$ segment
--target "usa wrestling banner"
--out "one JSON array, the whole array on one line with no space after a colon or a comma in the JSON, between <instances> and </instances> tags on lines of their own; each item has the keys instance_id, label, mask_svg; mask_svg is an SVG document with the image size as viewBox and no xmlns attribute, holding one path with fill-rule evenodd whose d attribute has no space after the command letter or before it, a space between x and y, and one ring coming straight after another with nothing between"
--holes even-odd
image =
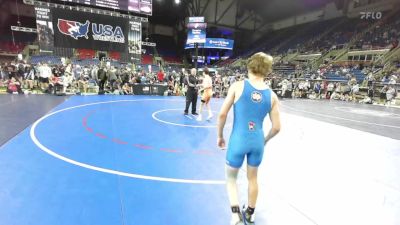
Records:
<instances>
[{"instance_id":1,"label":"usa wrestling banner","mask_svg":"<svg viewBox=\"0 0 400 225\"><path fill-rule=\"evenodd\" d=\"M77 48L82 48L106 51L112 51L127 52L128 42L128 19L103 15L95 14L87 12L83 12L54 8L52 11L52 17L54 29L54 47Z\"/></svg>"}]
</instances>

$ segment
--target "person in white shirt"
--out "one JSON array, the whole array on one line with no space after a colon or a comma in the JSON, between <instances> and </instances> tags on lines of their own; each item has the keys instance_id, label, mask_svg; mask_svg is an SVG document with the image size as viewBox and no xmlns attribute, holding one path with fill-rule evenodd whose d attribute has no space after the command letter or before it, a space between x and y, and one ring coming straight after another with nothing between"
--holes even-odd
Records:
<instances>
[{"instance_id":1,"label":"person in white shirt","mask_svg":"<svg viewBox=\"0 0 400 225\"><path fill-rule=\"evenodd\" d=\"M39 66L39 77L40 87L42 90L46 90L48 88L49 84L49 78L51 77L52 73L51 68L46 64L41 65L43 66Z\"/></svg>"},{"instance_id":2,"label":"person in white shirt","mask_svg":"<svg viewBox=\"0 0 400 225\"><path fill-rule=\"evenodd\" d=\"M393 86L390 85L386 93L386 102L389 106L391 102L394 98L395 97L396 91L393 87Z\"/></svg>"}]
</instances>

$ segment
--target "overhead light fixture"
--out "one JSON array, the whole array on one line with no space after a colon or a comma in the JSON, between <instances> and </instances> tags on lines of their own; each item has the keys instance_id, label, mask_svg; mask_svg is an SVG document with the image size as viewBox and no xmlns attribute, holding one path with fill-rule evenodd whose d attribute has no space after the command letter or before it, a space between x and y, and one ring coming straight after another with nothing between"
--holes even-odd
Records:
<instances>
[{"instance_id":1,"label":"overhead light fixture","mask_svg":"<svg viewBox=\"0 0 400 225\"><path fill-rule=\"evenodd\" d=\"M181 1L179 0L175 0L175 4L180 4Z\"/></svg>"}]
</instances>

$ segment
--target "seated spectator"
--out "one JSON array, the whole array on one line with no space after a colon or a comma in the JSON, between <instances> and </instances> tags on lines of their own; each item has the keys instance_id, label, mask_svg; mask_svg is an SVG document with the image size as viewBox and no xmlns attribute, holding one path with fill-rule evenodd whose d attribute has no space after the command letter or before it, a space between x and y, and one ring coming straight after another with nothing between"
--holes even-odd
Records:
<instances>
[{"instance_id":1,"label":"seated spectator","mask_svg":"<svg viewBox=\"0 0 400 225\"><path fill-rule=\"evenodd\" d=\"M364 99L360 101L360 103L373 104L374 90L373 86L369 86L368 88L367 95Z\"/></svg>"},{"instance_id":2,"label":"seated spectator","mask_svg":"<svg viewBox=\"0 0 400 225\"><path fill-rule=\"evenodd\" d=\"M356 97L359 93L360 87L359 89L359 84L355 84L351 89L351 97L354 102L356 99Z\"/></svg>"},{"instance_id":3,"label":"seated spectator","mask_svg":"<svg viewBox=\"0 0 400 225\"><path fill-rule=\"evenodd\" d=\"M83 89L83 93L87 93L88 86L89 82L89 75L85 73L82 73L79 79L78 80L78 89L80 93L81 93Z\"/></svg>"},{"instance_id":4,"label":"seated spectator","mask_svg":"<svg viewBox=\"0 0 400 225\"><path fill-rule=\"evenodd\" d=\"M18 93L19 94L23 94L23 92L21 88L21 84L15 77L11 77L11 79L9 79L7 86L7 93L12 94Z\"/></svg>"},{"instance_id":5,"label":"seated spectator","mask_svg":"<svg viewBox=\"0 0 400 225\"><path fill-rule=\"evenodd\" d=\"M331 82L328 84L326 96L326 99L330 99L333 92L334 92L335 88L335 84Z\"/></svg>"},{"instance_id":6,"label":"seated spectator","mask_svg":"<svg viewBox=\"0 0 400 225\"><path fill-rule=\"evenodd\" d=\"M392 100L396 97L396 91L392 85L391 84L388 88L388 90L386 92L386 104L389 104L390 105Z\"/></svg>"},{"instance_id":7,"label":"seated spectator","mask_svg":"<svg viewBox=\"0 0 400 225\"><path fill-rule=\"evenodd\" d=\"M388 91L388 87L386 84L380 91L380 101L378 102L383 103L386 101L387 98L386 95L387 89Z\"/></svg>"},{"instance_id":8,"label":"seated spectator","mask_svg":"<svg viewBox=\"0 0 400 225\"><path fill-rule=\"evenodd\" d=\"M389 85L393 85L397 83L397 76L396 75L392 75L390 78L389 83Z\"/></svg>"},{"instance_id":9,"label":"seated spectator","mask_svg":"<svg viewBox=\"0 0 400 225\"><path fill-rule=\"evenodd\" d=\"M313 87L315 95L315 99L320 99L321 90L321 86L320 82L316 82L314 85L314 89Z\"/></svg>"},{"instance_id":10,"label":"seated spectator","mask_svg":"<svg viewBox=\"0 0 400 225\"><path fill-rule=\"evenodd\" d=\"M124 83L122 87L123 94L126 95L131 95L132 93L132 88L128 83Z\"/></svg>"},{"instance_id":11,"label":"seated spectator","mask_svg":"<svg viewBox=\"0 0 400 225\"><path fill-rule=\"evenodd\" d=\"M46 91L45 92L50 94L51 93L57 94L57 91L63 88L63 83L62 80L64 79L57 74L57 76L53 74L50 77L48 87Z\"/></svg>"},{"instance_id":12,"label":"seated spectator","mask_svg":"<svg viewBox=\"0 0 400 225\"><path fill-rule=\"evenodd\" d=\"M350 99L351 90L351 86L349 85L344 85L343 88L343 93L342 100L345 101L349 101Z\"/></svg>"},{"instance_id":13,"label":"seated spectator","mask_svg":"<svg viewBox=\"0 0 400 225\"><path fill-rule=\"evenodd\" d=\"M338 100L342 99L342 95L338 92L336 92L336 91L332 93L330 99L330 100L334 99L332 100Z\"/></svg>"}]
</instances>

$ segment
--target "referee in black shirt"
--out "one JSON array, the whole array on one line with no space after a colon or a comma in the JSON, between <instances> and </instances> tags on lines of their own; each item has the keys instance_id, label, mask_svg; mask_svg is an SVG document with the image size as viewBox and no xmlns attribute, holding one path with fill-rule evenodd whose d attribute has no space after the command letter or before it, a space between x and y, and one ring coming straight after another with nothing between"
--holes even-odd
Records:
<instances>
[{"instance_id":1,"label":"referee in black shirt","mask_svg":"<svg viewBox=\"0 0 400 225\"><path fill-rule=\"evenodd\" d=\"M197 81L198 83L196 76L197 72L198 71L194 68L191 69L191 74L185 78L185 83L187 84L188 88L187 87L186 101L186 105L184 113L186 115L188 115L188 111L191 103L192 105L192 115L199 115L196 113L197 97L198 99Z\"/></svg>"}]
</instances>

